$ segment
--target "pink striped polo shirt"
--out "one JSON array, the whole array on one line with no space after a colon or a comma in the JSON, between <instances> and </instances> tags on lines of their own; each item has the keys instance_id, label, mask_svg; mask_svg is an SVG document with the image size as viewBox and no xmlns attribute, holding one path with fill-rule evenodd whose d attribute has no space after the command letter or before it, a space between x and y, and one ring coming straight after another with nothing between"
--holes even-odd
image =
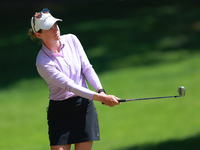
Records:
<instances>
[{"instance_id":1,"label":"pink striped polo shirt","mask_svg":"<svg viewBox=\"0 0 200 150\"><path fill-rule=\"evenodd\" d=\"M93 95L95 92L89 89L85 80L85 77L96 91L99 87L101 88L102 86L98 77L88 59L80 42L76 36L72 34L68 34L60 36L60 40L61 44L60 51L59 53L53 53L43 44L41 49L37 55L36 64L39 75L46 81L49 89L49 99L54 100L63 100L75 96L80 96L88 99L92 99Z\"/></svg>"}]
</instances>

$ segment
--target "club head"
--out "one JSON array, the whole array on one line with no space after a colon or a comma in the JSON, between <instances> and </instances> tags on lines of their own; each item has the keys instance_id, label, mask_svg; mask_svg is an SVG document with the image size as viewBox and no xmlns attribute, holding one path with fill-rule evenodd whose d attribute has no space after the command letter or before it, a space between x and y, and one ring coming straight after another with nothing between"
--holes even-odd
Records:
<instances>
[{"instance_id":1,"label":"club head","mask_svg":"<svg viewBox=\"0 0 200 150\"><path fill-rule=\"evenodd\" d=\"M184 97L185 95L185 87L184 86L180 86L177 90L180 96L180 97Z\"/></svg>"}]
</instances>

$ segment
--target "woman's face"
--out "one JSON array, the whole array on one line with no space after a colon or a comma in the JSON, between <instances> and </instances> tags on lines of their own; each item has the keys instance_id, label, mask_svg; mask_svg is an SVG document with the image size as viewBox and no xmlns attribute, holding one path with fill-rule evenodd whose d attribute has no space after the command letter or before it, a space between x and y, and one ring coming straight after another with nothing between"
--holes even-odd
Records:
<instances>
[{"instance_id":1,"label":"woman's face","mask_svg":"<svg viewBox=\"0 0 200 150\"><path fill-rule=\"evenodd\" d=\"M39 34L39 36L37 36L38 38L42 39L45 44L45 42L49 42L58 41L60 38L60 30L56 22L49 30L42 30L42 32L40 33L37 32L37 35Z\"/></svg>"}]
</instances>

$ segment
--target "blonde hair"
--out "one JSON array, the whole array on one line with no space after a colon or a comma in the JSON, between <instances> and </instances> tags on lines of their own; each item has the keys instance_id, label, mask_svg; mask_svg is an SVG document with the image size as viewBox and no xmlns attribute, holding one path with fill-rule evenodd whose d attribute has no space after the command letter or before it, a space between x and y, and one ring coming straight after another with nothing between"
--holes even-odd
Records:
<instances>
[{"instance_id":1,"label":"blonde hair","mask_svg":"<svg viewBox=\"0 0 200 150\"><path fill-rule=\"evenodd\" d=\"M34 31L32 31L34 30L30 28L28 32L28 34L33 41L39 40L39 44L42 44L42 40L40 39L36 36ZM37 32L42 33L42 30L41 29Z\"/></svg>"}]
</instances>

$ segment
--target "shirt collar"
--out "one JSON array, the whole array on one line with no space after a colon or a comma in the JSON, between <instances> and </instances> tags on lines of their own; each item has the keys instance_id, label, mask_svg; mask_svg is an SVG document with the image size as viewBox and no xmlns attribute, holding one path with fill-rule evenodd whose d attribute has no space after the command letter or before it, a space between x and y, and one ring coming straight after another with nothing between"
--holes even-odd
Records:
<instances>
[{"instance_id":1,"label":"shirt collar","mask_svg":"<svg viewBox=\"0 0 200 150\"><path fill-rule=\"evenodd\" d=\"M60 40L61 45L60 49L60 53L54 53L47 48L43 42L42 48L43 52L49 56L50 57L54 56L59 57L64 57L64 55L62 53L63 47L64 49L65 44L63 44Z\"/></svg>"}]
</instances>

